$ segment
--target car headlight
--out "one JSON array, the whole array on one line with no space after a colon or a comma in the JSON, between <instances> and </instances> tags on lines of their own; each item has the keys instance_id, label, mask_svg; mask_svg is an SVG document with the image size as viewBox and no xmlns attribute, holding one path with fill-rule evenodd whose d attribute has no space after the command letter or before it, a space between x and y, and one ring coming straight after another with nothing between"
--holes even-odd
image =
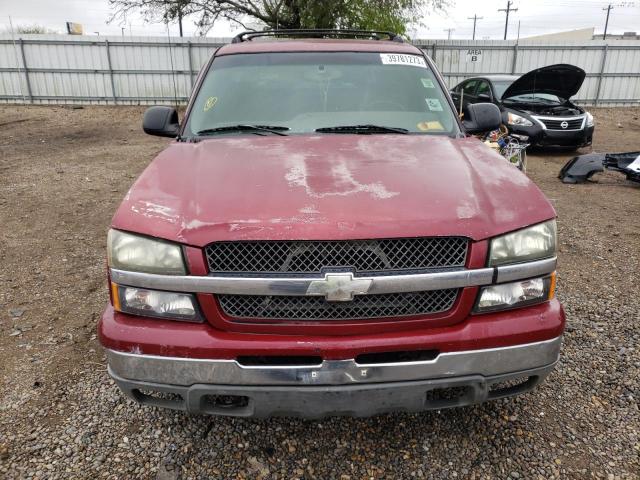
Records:
<instances>
[{"instance_id":1,"label":"car headlight","mask_svg":"<svg viewBox=\"0 0 640 480\"><path fill-rule=\"evenodd\" d=\"M489 266L494 266L506 264L540 259L552 257L556 255L556 222L555 219L495 238L491 240L489 256Z\"/></svg>"},{"instance_id":2,"label":"car headlight","mask_svg":"<svg viewBox=\"0 0 640 480\"><path fill-rule=\"evenodd\" d=\"M586 126L589 127L593 127L594 125L594 119L593 115L588 112L586 112Z\"/></svg>"},{"instance_id":3,"label":"car headlight","mask_svg":"<svg viewBox=\"0 0 640 480\"><path fill-rule=\"evenodd\" d=\"M179 245L111 229L108 234L107 246L108 254L108 265L113 268L122 270L169 275L186 275L186 270L181 247Z\"/></svg>"},{"instance_id":4,"label":"car headlight","mask_svg":"<svg viewBox=\"0 0 640 480\"><path fill-rule=\"evenodd\" d=\"M508 115L507 121L508 125L519 126L529 127L533 126L533 123L529 120L519 115L509 112Z\"/></svg>"},{"instance_id":5,"label":"car headlight","mask_svg":"<svg viewBox=\"0 0 640 480\"><path fill-rule=\"evenodd\" d=\"M146 289L123 286L112 283L112 294L114 309L120 312L148 317L166 318L172 320L192 321L201 322L202 318L197 307L197 303L193 295L189 294L159 291Z\"/></svg>"},{"instance_id":6,"label":"car headlight","mask_svg":"<svg viewBox=\"0 0 640 480\"><path fill-rule=\"evenodd\" d=\"M555 272L551 275L543 278L537 278L521 281L484 287L480 291L479 297L474 312L481 313L522 307L544 302L553 298L555 289Z\"/></svg>"}]
</instances>

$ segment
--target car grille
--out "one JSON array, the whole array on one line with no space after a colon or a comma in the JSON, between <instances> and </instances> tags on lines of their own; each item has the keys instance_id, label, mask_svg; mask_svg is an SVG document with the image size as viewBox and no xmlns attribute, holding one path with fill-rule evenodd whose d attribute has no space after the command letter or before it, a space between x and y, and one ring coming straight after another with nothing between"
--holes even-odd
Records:
<instances>
[{"instance_id":1,"label":"car grille","mask_svg":"<svg viewBox=\"0 0 640 480\"><path fill-rule=\"evenodd\" d=\"M564 120L558 119L539 119L546 127L547 129L554 130L578 130L582 128L583 120L582 116L579 118ZM563 122L566 122L567 124L566 128L561 127Z\"/></svg>"},{"instance_id":2,"label":"car grille","mask_svg":"<svg viewBox=\"0 0 640 480\"><path fill-rule=\"evenodd\" d=\"M307 296L257 296L235 295L217 295L221 307L226 316L244 319L262 319L306 321L387 318L439 313L451 309L457 297L458 289L446 289L433 291L355 296L351 302L328 302L323 297Z\"/></svg>"},{"instance_id":3,"label":"car grille","mask_svg":"<svg viewBox=\"0 0 640 480\"><path fill-rule=\"evenodd\" d=\"M465 265L468 243L468 239L461 237L430 237L426 238L412 238L365 240L327 241L265 241L219 242L208 245L205 251L210 272L231 273L292 273L307 274L318 273L327 268L343 268L352 269L358 272L379 272L403 270L413 270L448 267L461 267Z\"/></svg>"}]
</instances>

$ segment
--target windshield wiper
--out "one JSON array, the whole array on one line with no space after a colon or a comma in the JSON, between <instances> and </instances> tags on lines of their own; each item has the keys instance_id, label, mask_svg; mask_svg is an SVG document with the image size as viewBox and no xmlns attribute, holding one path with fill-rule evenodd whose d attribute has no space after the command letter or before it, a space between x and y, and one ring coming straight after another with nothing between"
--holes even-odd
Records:
<instances>
[{"instance_id":1,"label":"windshield wiper","mask_svg":"<svg viewBox=\"0 0 640 480\"><path fill-rule=\"evenodd\" d=\"M289 130L289 127L281 126L258 125L244 124L240 124L236 125L233 125L211 128L206 129L196 132L196 135L210 135L220 133L235 132L250 131L255 133L264 132L271 133L277 135L286 136L287 134L282 132Z\"/></svg>"},{"instance_id":2,"label":"windshield wiper","mask_svg":"<svg viewBox=\"0 0 640 480\"><path fill-rule=\"evenodd\" d=\"M359 133L363 134L380 133L389 133L408 134L409 130L403 128L395 127L380 126L380 125L365 124L363 125L350 125L327 127L319 128L314 131L324 133Z\"/></svg>"}]
</instances>

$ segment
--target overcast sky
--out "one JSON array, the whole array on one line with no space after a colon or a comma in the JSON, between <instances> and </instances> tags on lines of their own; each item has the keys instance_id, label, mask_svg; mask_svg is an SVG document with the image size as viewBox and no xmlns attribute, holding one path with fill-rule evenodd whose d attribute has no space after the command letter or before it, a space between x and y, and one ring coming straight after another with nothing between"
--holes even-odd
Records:
<instances>
[{"instance_id":1,"label":"overcast sky","mask_svg":"<svg viewBox=\"0 0 640 480\"><path fill-rule=\"evenodd\" d=\"M66 20L81 23L87 35L98 31L102 35L121 35L123 26L126 35L167 35L166 27L160 24L145 24L139 16L132 16L124 26L116 22L106 24L111 12L107 0L0 0L0 31L8 30L10 16L14 25L41 25L64 33ZM520 22L520 37L580 28L595 27L597 33L603 32L606 12L602 10L610 2L595 0L515 0L512 7L519 9L511 13L508 37L515 40ZM451 0L452 6L445 15L428 15L423 19L425 27L410 27L409 32L413 38L448 38L445 29L454 28L450 35L454 39L471 39L473 21L467 18L475 14L484 18L477 20L476 39L502 39L504 30L505 14L497 10L506 7L506 0ZM613 0L609 28L609 33L621 33L625 31L640 31L640 0ZM208 35L217 37L228 36L239 29L221 21ZM192 19L187 18L184 23L185 36L195 34L196 30ZM170 25L171 35L177 35L177 25Z\"/></svg>"}]
</instances>

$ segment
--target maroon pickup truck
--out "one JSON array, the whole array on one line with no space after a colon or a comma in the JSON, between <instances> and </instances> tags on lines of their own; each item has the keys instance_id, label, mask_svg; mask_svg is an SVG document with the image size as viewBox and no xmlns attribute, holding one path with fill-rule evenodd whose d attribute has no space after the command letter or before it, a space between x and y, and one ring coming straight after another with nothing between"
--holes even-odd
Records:
<instances>
[{"instance_id":1,"label":"maroon pickup truck","mask_svg":"<svg viewBox=\"0 0 640 480\"><path fill-rule=\"evenodd\" d=\"M148 133L176 139L139 176L115 214L108 236L108 269L110 301L99 323L99 336L108 356L109 372L121 389L138 402L193 412L239 416L293 415L313 418L331 415L365 416L391 411L417 411L467 405L527 392L547 376L558 360L565 320L561 305L555 297L556 241L555 211L540 190L522 173L470 134L493 130L501 123L499 109L493 104L469 105L461 122L440 75L423 51L384 32L278 32L246 32L216 51L199 76L182 123L171 107L151 107L145 114L143 129Z\"/></svg>"}]
</instances>

